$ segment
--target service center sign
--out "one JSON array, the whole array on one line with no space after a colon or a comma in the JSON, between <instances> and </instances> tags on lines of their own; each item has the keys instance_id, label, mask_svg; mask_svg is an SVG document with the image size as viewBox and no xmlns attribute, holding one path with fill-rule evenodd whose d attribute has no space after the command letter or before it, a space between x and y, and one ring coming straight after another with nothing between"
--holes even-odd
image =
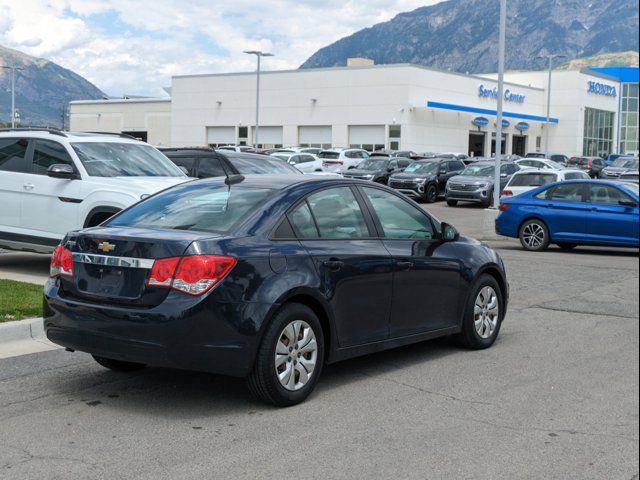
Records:
<instances>
[{"instance_id":1,"label":"service center sign","mask_svg":"<svg viewBox=\"0 0 640 480\"><path fill-rule=\"evenodd\" d=\"M497 100L498 96L498 90L496 86L490 89L481 84L478 90L478 96L492 98ZM523 103L525 99L525 95L519 94L507 89L504 92L504 100L508 102Z\"/></svg>"},{"instance_id":2,"label":"service center sign","mask_svg":"<svg viewBox=\"0 0 640 480\"><path fill-rule=\"evenodd\" d=\"M592 93L598 95L602 95L612 97L617 97L616 87L602 83L593 81L588 81L588 90L587 88L588 93Z\"/></svg>"}]
</instances>

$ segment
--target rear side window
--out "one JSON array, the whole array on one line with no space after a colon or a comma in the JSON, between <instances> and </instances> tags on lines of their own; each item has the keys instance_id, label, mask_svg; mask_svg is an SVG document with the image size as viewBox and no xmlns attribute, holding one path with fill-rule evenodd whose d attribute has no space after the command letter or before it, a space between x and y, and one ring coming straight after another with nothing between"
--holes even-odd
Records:
<instances>
[{"instance_id":1,"label":"rear side window","mask_svg":"<svg viewBox=\"0 0 640 480\"><path fill-rule=\"evenodd\" d=\"M225 176L226 173L219 159L210 157L202 157L199 164L198 171L198 178L203 178L218 177Z\"/></svg>"},{"instance_id":2,"label":"rear side window","mask_svg":"<svg viewBox=\"0 0 640 480\"><path fill-rule=\"evenodd\" d=\"M188 170L190 175L192 175L195 167L196 159L192 157L170 157L173 163Z\"/></svg>"},{"instance_id":3,"label":"rear side window","mask_svg":"<svg viewBox=\"0 0 640 480\"><path fill-rule=\"evenodd\" d=\"M571 184L559 185L552 188L549 192L546 198L549 200L557 201L574 202L582 202L583 200L582 194L583 190L583 183L569 183Z\"/></svg>"},{"instance_id":4,"label":"rear side window","mask_svg":"<svg viewBox=\"0 0 640 480\"><path fill-rule=\"evenodd\" d=\"M347 187L339 187L325 190L309 196L307 200L315 221L321 238L332 239L367 238L370 234L360 207L351 189Z\"/></svg>"},{"instance_id":5,"label":"rear side window","mask_svg":"<svg viewBox=\"0 0 640 480\"><path fill-rule=\"evenodd\" d=\"M2 138L0 141L0 171L21 172L26 172L25 158L29 140L21 138Z\"/></svg>"},{"instance_id":6,"label":"rear side window","mask_svg":"<svg viewBox=\"0 0 640 480\"><path fill-rule=\"evenodd\" d=\"M219 233L228 233L239 222L252 212L257 210L276 192L272 189L250 188L229 188L225 185L212 186L208 184L200 185L187 184L153 196L133 206L108 222L108 226L132 227L179 230L189 230Z\"/></svg>"},{"instance_id":7,"label":"rear side window","mask_svg":"<svg viewBox=\"0 0 640 480\"><path fill-rule=\"evenodd\" d=\"M65 147L61 144L56 142L44 140L36 140L34 148L32 166L32 173L43 175L46 175L49 167L56 164L65 164L74 167L73 163Z\"/></svg>"},{"instance_id":8,"label":"rear side window","mask_svg":"<svg viewBox=\"0 0 640 480\"><path fill-rule=\"evenodd\" d=\"M510 183L510 186L518 187L525 186L540 186L555 182L557 180L557 176L554 174L532 173L526 173L522 174L514 175Z\"/></svg>"},{"instance_id":9,"label":"rear side window","mask_svg":"<svg viewBox=\"0 0 640 480\"><path fill-rule=\"evenodd\" d=\"M307 202L305 201L287 215L297 237L299 238L318 238L319 236L318 231Z\"/></svg>"}]
</instances>

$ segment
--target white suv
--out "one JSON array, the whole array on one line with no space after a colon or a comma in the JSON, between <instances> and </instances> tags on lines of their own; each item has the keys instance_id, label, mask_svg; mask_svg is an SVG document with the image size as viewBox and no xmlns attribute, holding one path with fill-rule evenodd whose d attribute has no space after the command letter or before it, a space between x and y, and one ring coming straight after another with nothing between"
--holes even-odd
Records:
<instances>
[{"instance_id":1,"label":"white suv","mask_svg":"<svg viewBox=\"0 0 640 480\"><path fill-rule=\"evenodd\" d=\"M323 167L326 172L342 173L350 169L354 169L363 161L369 158L370 154L366 151L361 149L330 149L319 152L317 156L323 161Z\"/></svg>"},{"instance_id":2,"label":"white suv","mask_svg":"<svg viewBox=\"0 0 640 480\"><path fill-rule=\"evenodd\" d=\"M64 132L52 129L11 129L0 131L0 248L50 253L68 231L100 224L112 215L151 194L188 180L183 171L152 146L128 136Z\"/></svg>"}]
</instances>

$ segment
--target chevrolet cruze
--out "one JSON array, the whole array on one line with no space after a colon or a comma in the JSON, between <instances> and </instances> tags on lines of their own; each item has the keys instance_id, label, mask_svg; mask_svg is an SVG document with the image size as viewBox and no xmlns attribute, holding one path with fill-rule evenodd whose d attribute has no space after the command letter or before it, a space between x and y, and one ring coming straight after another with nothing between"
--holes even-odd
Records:
<instances>
[{"instance_id":1,"label":"chevrolet cruze","mask_svg":"<svg viewBox=\"0 0 640 480\"><path fill-rule=\"evenodd\" d=\"M467 348L486 349L496 341L508 304L508 285L502 259L485 244L459 235L453 226L437 221L412 201L386 187L359 180L312 178L300 175L257 175L207 179L173 187L130 207L99 226L69 233L56 249L51 261L51 275L45 286L45 327L48 339L69 349L91 353L99 364L114 370L131 370L148 365L172 367L246 377L249 388L260 399L281 407L303 401L313 390L325 364L394 347L452 334Z\"/></svg>"}]
</instances>

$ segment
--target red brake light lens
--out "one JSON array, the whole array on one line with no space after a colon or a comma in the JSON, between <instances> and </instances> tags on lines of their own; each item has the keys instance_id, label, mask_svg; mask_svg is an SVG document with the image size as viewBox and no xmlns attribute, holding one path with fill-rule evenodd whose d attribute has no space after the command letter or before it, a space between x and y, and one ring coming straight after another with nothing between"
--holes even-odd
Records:
<instances>
[{"instance_id":1,"label":"red brake light lens","mask_svg":"<svg viewBox=\"0 0 640 480\"><path fill-rule=\"evenodd\" d=\"M194 296L202 295L219 283L231 270L236 265L236 258L214 255L192 255L194 256L176 257L155 260L150 272L147 284L152 287L170 288Z\"/></svg>"},{"instance_id":2,"label":"red brake light lens","mask_svg":"<svg viewBox=\"0 0 640 480\"><path fill-rule=\"evenodd\" d=\"M55 249L51 258L50 271L50 278L62 277L73 278L73 260L71 251L59 244Z\"/></svg>"},{"instance_id":3,"label":"red brake light lens","mask_svg":"<svg viewBox=\"0 0 640 480\"><path fill-rule=\"evenodd\" d=\"M504 212L508 210L509 206L509 204L505 203L501 203L499 206L499 211Z\"/></svg>"},{"instance_id":4,"label":"red brake light lens","mask_svg":"<svg viewBox=\"0 0 640 480\"><path fill-rule=\"evenodd\" d=\"M504 190L501 192L501 196L513 196L513 192L509 190Z\"/></svg>"},{"instance_id":5,"label":"red brake light lens","mask_svg":"<svg viewBox=\"0 0 640 480\"><path fill-rule=\"evenodd\" d=\"M165 288L170 288L174 273L181 257L173 257L171 258L167 258L155 260L149 275L147 283L150 286Z\"/></svg>"}]
</instances>

